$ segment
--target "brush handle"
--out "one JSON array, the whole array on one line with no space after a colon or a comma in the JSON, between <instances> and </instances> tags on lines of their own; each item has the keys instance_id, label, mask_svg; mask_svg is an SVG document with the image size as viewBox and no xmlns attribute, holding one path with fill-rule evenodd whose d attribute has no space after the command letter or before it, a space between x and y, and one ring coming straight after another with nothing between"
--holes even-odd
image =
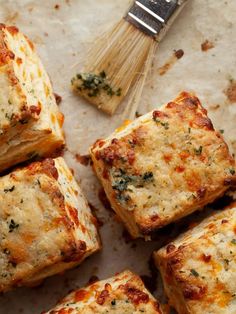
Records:
<instances>
[{"instance_id":1,"label":"brush handle","mask_svg":"<svg viewBox=\"0 0 236 314\"><path fill-rule=\"evenodd\" d=\"M168 1L164 0L140 0L135 2L138 6L138 3L142 5L151 12L156 15L157 20L160 19L158 20L162 23L167 23L168 20L175 11L178 6L178 0L172 0Z\"/></svg>"},{"instance_id":2,"label":"brush handle","mask_svg":"<svg viewBox=\"0 0 236 314\"><path fill-rule=\"evenodd\" d=\"M148 35L152 36L159 40L160 37L163 37L163 35L172 23L174 19L178 14L181 10L184 5L188 0L137 0L130 9L125 18L126 20L144 32Z\"/></svg>"}]
</instances>

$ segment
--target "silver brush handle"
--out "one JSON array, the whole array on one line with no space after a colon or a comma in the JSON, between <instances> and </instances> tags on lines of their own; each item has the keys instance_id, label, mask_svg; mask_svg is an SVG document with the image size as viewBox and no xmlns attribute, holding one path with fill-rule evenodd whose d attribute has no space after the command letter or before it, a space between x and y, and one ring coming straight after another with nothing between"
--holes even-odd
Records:
<instances>
[{"instance_id":1,"label":"silver brush handle","mask_svg":"<svg viewBox=\"0 0 236 314\"><path fill-rule=\"evenodd\" d=\"M157 40L160 41L174 20L180 12L188 0L136 0L126 15L125 19L129 22L148 35L153 37Z\"/></svg>"}]
</instances>

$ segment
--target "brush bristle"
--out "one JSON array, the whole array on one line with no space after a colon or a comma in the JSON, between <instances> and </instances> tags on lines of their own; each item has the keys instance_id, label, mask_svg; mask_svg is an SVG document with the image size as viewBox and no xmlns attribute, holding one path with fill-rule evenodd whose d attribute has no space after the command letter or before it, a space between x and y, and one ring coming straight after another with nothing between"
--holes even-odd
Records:
<instances>
[{"instance_id":1,"label":"brush bristle","mask_svg":"<svg viewBox=\"0 0 236 314\"><path fill-rule=\"evenodd\" d=\"M111 31L103 36L91 50L85 66L76 77L72 79L72 85L73 89L90 102L95 105L100 109L109 114L113 114L118 106L127 94L131 86L136 82L139 77L143 77L143 71L148 71L146 64L151 52L156 44L153 38L146 35L123 19L111 30Z\"/></svg>"}]
</instances>

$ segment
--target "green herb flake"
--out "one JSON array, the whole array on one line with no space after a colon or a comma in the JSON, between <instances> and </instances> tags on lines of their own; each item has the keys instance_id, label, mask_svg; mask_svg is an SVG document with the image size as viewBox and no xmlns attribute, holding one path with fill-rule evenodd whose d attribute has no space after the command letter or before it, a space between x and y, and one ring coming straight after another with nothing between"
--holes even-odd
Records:
<instances>
[{"instance_id":1,"label":"green herb flake","mask_svg":"<svg viewBox=\"0 0 236 314\"><path fill-rule=\"evenodd\" d=\"M199 273L194 269L191 269L190 272L193 276L198 277L199 277Z\"/></svg>"},{"instance_id":2,"label":"green herb flake","mask_svg":"<svg viewBox=\"0 0 236 314\"><path fill-rule=\"evenodd\" d=\"M165 130L168 130L169 128L169 123L167 122L163 122L155 117L153 117L153 120L157 123L164 127Z\"/></svg>"},{"instance_id":3,"label":"green herb flake","mask_svg":"<svg viewBox=\"0 0 236 314\"><path fill-rule=\"evenodd\" d=\"M4 193L12 192L15 188L14 184L13 186L9 188L5 188L4 191Z\"/></svg>"},{"instance_id":4,"label":"green herb flake","mask_svg":"<svg viewBox=\"0 0 236 314\"><path fill-rule=\"evenodd\" d=\"M14 116L14 114L13 112L10 116L7 112L5 115L5 118L9 120L9 121L13 121L12 120Z\"/></svg>"},{"instance_id":5,"label":"green herb flake","mask_svg":"<svg viewBox=\"0 0 236 314\"><path fill-rule=\"evenodd\" d=\"M9 233L13 232L13 231L19 227L19 223L18 225L12 218L9 225Z\"/></svg>"},{"instance_id":6,"label":"green herb flake","mask_svg":"<svg viewBox=\"0 0 236 314\"><path fill-rule=\"evenodd\" d=\"M151 172L145 172L143 176L142 175L142 179L146 182L152 182L154 177L153 173Z\"/></svg>"},{"instance_id":7,"label":"green herb flake","mask_svg":"<svg viewBox=\"0 0 236 314\"><path fill-rule=\"evenodd\" d=\"M232 168L230 168L229 171L231 175L234 175L235 174L235 170Z\"/></svg>"},{"instance_id":8,"label":"green herb flake","mask_svg":"<svg viewBox=\"0 0 236 314\"><path fill-rule=\"evenodd\" d=\"M154 176L152 172L146 172L142 175L137 175L127 174L124 170L120 169L118 171L113 174L114 181L112 185L113 189L117 190L122 192L123 191L127 190L129 184L132 185L136 187L143 187L144 183L153 182L154 178Z\"/></svg>"},{"instance_id":9,"label":"green herb flake","mask_svg":"<svg viewBox=\"0 0 236 314\"><path fill-rule=\"evenodd\" d=\"M117 96L121 96L122 92L122 91L121 87L116 90L113 89L108 82L107 75L105 71L101 71L99 74L91 73L81 73L76 75L76 77L71 80L73 86L76 80L80 80L81 84L77 87L78 91L84 91L82 90L88 91L87 95L90 97L94 97L98 96L101 92L101 91L105 91L107 95L111 96L111 97L115 95Z\"/></svg>"},{"instance_id":10,"label":"green herb flake","mask_svg":"<svg viewBox=\"0 0 236 314\"><path fill-rule=\"evenodd\" d=\"M112 182L112 188L117 191L116 196L117 200L122 203L125 203L131 200L130 196L125 194L125 192L133 192L133 190L128 186L133 186L137 188L141 188L146 184L154 181L154 176L152 172L146 172L143 174L139 175L135 175L126 173L123 169L119 169L111 173L113 179Z\"/></svg>"},{"instance_id":11,"label":"green herb flake","mask_svg":"<svg viewBox=\"0 0 236 314\"><path fill-rule=\"evenodd\" d=\"M131 200L130 196L128 195L122 194L120 191L116 196L117 199L120 203L124 204Z\"/></svg>"},{"instance_id":12,"label":"green herb flake","mask_svg":"<svg viewBox=\"0 0 236 314\"><path fill-rule=\"evenodd\" d=\"M232 239L231 242L232 244L236 245L236 239Z\"/></svg>"},{"instance_id":13,"label":"green herb flake","mask_svg":"<svg viewBox=\"0 0 236 314\"><path fill-rule=\"evenodd\" d=\"M222 129L219 130L221 134L224 134L224 130Z\"/></svg>"},{"instance_id":14,"label":"green herb flake","mask_svg":"<svg viewBox=\"0 0 236 314\"><path fill-rule=\"evenodd\" d=\"M203 147L201 146L197 149L195 148L194 150L196 155L201 155L202 153Z\"/></svg>"},{"instance_id":15,"label":"green herb flake","mask_svg":"<svg viewBox=\"0 0 236 314\"><path fill-rule=\"evenodd\" d=\"M111 303L112 306L115 306L116 304L116 300L112 300Z\"/></svg>"}]
</instances>

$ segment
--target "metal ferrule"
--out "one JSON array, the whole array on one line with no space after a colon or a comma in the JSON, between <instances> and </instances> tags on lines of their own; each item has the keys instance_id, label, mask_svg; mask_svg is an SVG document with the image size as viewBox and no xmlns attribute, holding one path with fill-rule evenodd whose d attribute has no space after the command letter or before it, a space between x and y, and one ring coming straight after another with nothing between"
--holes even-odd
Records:
<instances>
[{"instance_id":1,"label":"metal ferrule","mask_svg":"<svg viewBox=\"0 0 236 314\"><path fill-rule=\"evenodd\" d=\"M135 26L146 34L153 37L159 41L163 36L188 0L137 0L130 9L127 14L125 18L126 20Z\"/></svg>"}]
</instances>

